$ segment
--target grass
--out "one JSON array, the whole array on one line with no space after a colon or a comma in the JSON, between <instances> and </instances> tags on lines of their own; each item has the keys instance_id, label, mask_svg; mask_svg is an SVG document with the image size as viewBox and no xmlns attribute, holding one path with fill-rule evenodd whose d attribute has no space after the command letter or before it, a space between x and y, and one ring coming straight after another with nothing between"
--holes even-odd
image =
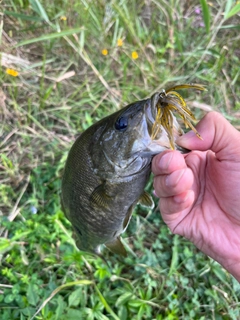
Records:
<instances>
[{"instance_id":1,"label":"grass","mask_svg":"<svg viewBox=\"0 0 240 320\"><path fill-rule=\"evenodd\" d=\"M71 237L71 227L61 211L59 200L61 177L67 154L76 134L84 130L93 123L130 102L147 97L154 92L172 85L190 82L205 84L209 91L200 95L193 91L182 94L191 102L197 119L201 118L209 107L220 112L239 129L240 128L239 5L232 1L196 1L188 2L173 0L131 1L47 0L11 0L1 4L0 29L1 48L0 91L0 193L1 197L0 204L0 319L9 319L97 319L101 320L110 319L240 319L240 285L216 263L204 255L185 239L172 235L162 221L157 208L152 211L137 207L129 227L124 236L125 243L134 253L123 259L112 254L106 250L104 254L111 268L101 260L78 251ZM7 68L19 72L17 77L7 74ZM137 52L138 59L132 59L132 52ZM124 42L122 46L117 45L119 38ZM104 48L109 52L105 56L101 53ZM151 182L148 187L151 192Z\"/></svg>"}]
</instances>

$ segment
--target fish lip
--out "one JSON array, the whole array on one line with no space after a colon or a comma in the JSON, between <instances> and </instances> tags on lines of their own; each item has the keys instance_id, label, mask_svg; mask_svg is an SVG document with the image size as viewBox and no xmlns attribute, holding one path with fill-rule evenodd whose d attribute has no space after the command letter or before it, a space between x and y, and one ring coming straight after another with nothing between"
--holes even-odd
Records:
<instances>
[{"instance_id":1,"label":"fish lip","mask_svg":"<svg viewBox=\"0 0 240 320\"><path fill-rule=\"evenodd\" d=\"M147 99L147 101L145 105L145 110L146 118L148 122L151 126L154 124L157 114L157 110L156 106L158 102L159 98L157 97L159 96L158 93L156 93L152 95L151 98Z\"/></svg>"},{"instance_id":2,"label":"fish lip","mask_svg":"<svg viewBox=\"0 0 240 320\"><path fill-rule=\"evenodd\" d=\"M149 120L153 123L152 124L155 122L157 115L157 105L159 105L159 103L161 108L161 106L160 101L165 93L164 89L162 92L157 92L152 95L147 101L147 105L146 112L148 120Z\"/></svg>"},{"instance_id":3,"label":"fish lip","mask_svg":"<svg viewBox=\"0 0 240 320\"><path fill-rule=\"evenodd\" d=\"M151 103L151 113L154 120L154 122L155 122L157 114L157 105L159 102L160 98L160 94L161 93L157 92L153 94L150 99Z\"/></svg>"},{"instance_id":4,"label":"fish lip","mask_svg":"<svg viewBox=\"0 0 240 320\"><path fill-rule=\"evenodd\" d=\"M158 111L157 105L161 104L159 102L162 97L162 92L156 92L148 99L147 100L145 104L145 113L148 126L149 135L151 136L152 128L156 120L157 114L157 109Z\"/></svg>"}]
</instances>

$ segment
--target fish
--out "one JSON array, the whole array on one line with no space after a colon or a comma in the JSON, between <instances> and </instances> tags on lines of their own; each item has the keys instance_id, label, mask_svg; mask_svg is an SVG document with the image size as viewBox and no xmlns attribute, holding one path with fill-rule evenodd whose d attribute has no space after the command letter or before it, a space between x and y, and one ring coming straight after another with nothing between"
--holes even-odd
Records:
<instances>
[{"instance_id":1,"label":"fish","mask_svg":"<svg viewBox=\"0 0 240 320\"><path fill-rule=\"evenodd\" d=\"M183 153L189 152L176 144L176 139L184 133L179 122L179 117L186 126L191 128L200 139L201 137L191 122L196 120L182 97L176 90L190 88L201 90L206 90L204 86L197 84L183 84L153 94L150 98L134 102L95 123L77 137L70 150L66 162L62 179L61 194L61 200L62 208L67 218L71 222L73 229L73 236L79 250L101 256L101 248L103 244L115 254L126 256L127 252L121 240L121 235L127 228L134 208L138 203L151 209L155 206L152 197L144 190L151 174L151 163L154 156L166 150L178 150Z\"/></svg>"}]
</instances>

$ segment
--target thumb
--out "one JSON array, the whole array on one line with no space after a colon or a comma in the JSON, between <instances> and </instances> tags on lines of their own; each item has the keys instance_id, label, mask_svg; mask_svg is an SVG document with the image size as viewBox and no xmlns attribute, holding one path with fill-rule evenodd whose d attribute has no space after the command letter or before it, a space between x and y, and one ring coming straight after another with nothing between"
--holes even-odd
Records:
<instances>
[{"instance_id":1,"label":"thumb","mask_svg":"<svg viewBox=\"0 0 240 320\"><path fill-rule=\"evenodd\" d=\"M200 134L203 140L198 138L193 131L189 132L177 139L176 143L185 148L192 150L197 150L204 151L211 150L215 153L218 160L225 160L240 161L240 134L219 112L210 112L197 124L196 128Z\"/></svg>"}]
</instances>

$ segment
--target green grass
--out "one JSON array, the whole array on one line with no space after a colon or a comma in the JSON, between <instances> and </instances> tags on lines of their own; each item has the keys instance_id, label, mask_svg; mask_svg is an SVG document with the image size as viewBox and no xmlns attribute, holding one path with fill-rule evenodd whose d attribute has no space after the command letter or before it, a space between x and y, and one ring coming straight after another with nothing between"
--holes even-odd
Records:
<instances>
[{"instance_id":1,"label":"green grass","mask_svg":"<svg viewBox=\"0 0 240 320\"><path fill-rule=\"evenodd\" d=\"M2 65L0 71L0 220L0 319L60 319L96 319L100 320L109 319L240 319L240 285L216 263L204 255L185 239L172 235L162 221L157 208L152 211L137 207L129 227L124 236L124 242L135 254L129 254L127 258L120 258L105 250L104 254L110 267L101 260L78 251L71 237L71 227L61 211L59 200L61 177L66 157L75 136L93 123L130 102L150 96L153 92L172 85L190 82L206 84L208 92L199 94L193 91L183 92L185 98L201 108L192 109L199 120L205 113L204 104L220 112L239 129L240 88L239 49L239 5L232 1L195 2L154 0L149 1L31 0L11 0L1 3L0 32ZM6 73L7 68L17 70L19 75L14 77ZM139 59L133 60L130 54L135 50ZM117 47L117 39L123 39L123 47ZM202 8L202 14L195 14L196 7ZM108 49L108 56L100 54L103 49ZM148 187L151 192L151 182Z\"/></svg>"}]
</instances>

